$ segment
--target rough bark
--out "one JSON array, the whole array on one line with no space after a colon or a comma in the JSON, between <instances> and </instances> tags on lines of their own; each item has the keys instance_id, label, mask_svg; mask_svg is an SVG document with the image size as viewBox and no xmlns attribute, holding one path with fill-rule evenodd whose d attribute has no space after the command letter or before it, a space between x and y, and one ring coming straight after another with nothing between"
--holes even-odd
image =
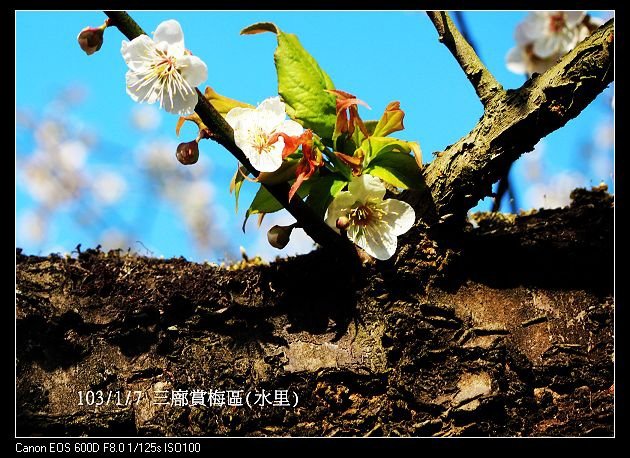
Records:
<instances>
[{"instance_id":1,"label":"rough bark","mask_svg":"<svg viewBox=\"0 0 630 458\"><path fill-rule=\"evenodd\" d=\"M17 255L17 435L329 435L611 435L613 431L613 304L612 289L613 219L612 198L604 189L574 191L572 207L517 216L477 215L478 227L455 233L428 234L415 230L403 237L398 255L391 261L357 267L324 250L263 265L248 261L230 269L178 259L158 260L123 253L88 250L72 258ZM263 389L292 389L300 395L297 408L179 407L151 405L151 392L169 389ZM78 407L78 390L111 391L143 391L145 398L135 406Z\"/></svg>"},{"instance_id":2,"label":"rough bark","mask_svg":"<svg viewBox=\"0 0 630 458\"><path fill-rule=\"evenodd\" d=\"M434 15L443 27L448 23L456 38L448 39L449 34L445 35L444 41L454 53L485 105L484 114L474 128L461 139L441 152L435 153L435 157L423 172L428 189L426 193L406 192L404 198L414 206L428 223L436 217L454 215L461 219L465 218L467 210L473 207L481 198L491 195L492 186L521 154L532 151L539 140L561 127L574 118L613 81L614 65L614 20L610 20L563 57L559 62L541 75L536 74L517 90L502 91L466 42L456 30L450 21Z\"/></svg>"}]
</instances>

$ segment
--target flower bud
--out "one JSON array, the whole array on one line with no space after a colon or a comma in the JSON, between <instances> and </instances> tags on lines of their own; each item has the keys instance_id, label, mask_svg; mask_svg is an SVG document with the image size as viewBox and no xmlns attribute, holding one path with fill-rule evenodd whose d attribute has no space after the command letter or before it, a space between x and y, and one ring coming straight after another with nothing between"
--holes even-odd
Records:
<instances>
[{"instance_id":1,"label":"flower bud","mask_svg":"<svg viewBox=\"0 0 630 458\"><path fill-rule=\"evenodd\" d=\"M291 233L295 225L283 226L275 225L268 231L267 235L270 245L278 249L284 248L289 242Z\"/></svg>"},{"instance_id":2,"label":"flower bud","mask_svg":"<svg viewBox=\"0 0 630 458\"><path fill-rule=\"evenodd\" d=\"M79 34L77 38L79 44L81 48L87 55L91 55L100 49L103 43L103 38L105 26L99 27L87 27L82 30Z\"/></svg>"},{"instance_id":3,"label":"flower bud","mask_svg":"<svg viewBox=\"0 0 630 458\"><path fill-rule=\"evenodd\" d=\"M188 142L180 143L177 148L176 155L179 162L185 165L190 165L194 164L198 161L199 155L199 149L197 141L192 141Z\"/></svg>"},{"instance_id":4,"label":"flower bud","mask_svg":"<svg viewBox=\"0 0 630 458\"><path fill-rule=\"evenodd\" d=\"M337 219L336 223L336 227L341 230L345 230L349 227L350 223L350 219L344 216L342 216Z\"/></svg>"}]
</instances>

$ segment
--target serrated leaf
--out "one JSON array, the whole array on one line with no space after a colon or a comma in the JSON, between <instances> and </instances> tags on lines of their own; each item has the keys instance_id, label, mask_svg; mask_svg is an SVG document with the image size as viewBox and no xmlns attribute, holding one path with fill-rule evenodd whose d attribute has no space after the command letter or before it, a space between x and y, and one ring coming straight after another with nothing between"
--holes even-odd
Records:
<instances>
[{"instance_id":1,"label":"serrated leaf","mask_svg":"<svg viewBox=\"0 0 630 458\"><path fill-rule=\"evenodd\" d=\"M418 143L387 137L371 137L362 142L361 149L365 155L363 166L363 171L379 177L397 187L405 189L409 188L420 189L424 187L424 183L421 171L421 165L420 149Z\"/></svg>"},{"instance_id":2,"label":"serrated leaf","mask_svg":"<svg viewBox=\"0 0 630 458\"><path fill-rule=\"evenodd\" d=\"M295 34L283 33L274 23L257 23L242 30L240 34L254 34L266 32L276 33L278 45L274 53L274 60L278 77L278 92L286 105L288 115L306 128L310 128L327 143L332 139L336 118L336 108L334 96L324 91L328 89L334 89L334 84L310 53L306 51Z\"/></svg>"},{"instance_id":3,"label":"serrated leaf","mask_svg":"<svg viewBox=\"0 0 630 458\"><path fill-rule=\"evenodd\" d=\"M313 183L312 183L309 195L306 201L318 217L323 219L326 211L333 198L340 192L347 183L347 181L341 176L337 174L331 174L333 175L320 176L316 179L312 179Z\"/></svg>"},{"instance_id":4,"label":"serrated leaf","mask_svg":"<svg viewBox=\"0 0 630 458\"><path fill-rule=\"evenodd\" d=\"M419 145L415 142L410 142L394 138L386 137L372 136L362 142L360 149L364 152L364 168L375 158L381 155L388 154L391 152L396 152L409 153L417 151L419 152Z\"/></svg>"},{"instance_id":5,"label":"serrated leaf","mask_svg":"<svg viewBox=\"0 0 630 458\"><path fill-rule=\"evenodd\" d=\"M393 152L389 154L379 156L371 161L369 165L364 169L364 173L368 173L380 178L394 186L404 189L414 189L419 190L425 187L423 176L414 158L409 154L398 152Z\"/></svg>"}]
</instances>

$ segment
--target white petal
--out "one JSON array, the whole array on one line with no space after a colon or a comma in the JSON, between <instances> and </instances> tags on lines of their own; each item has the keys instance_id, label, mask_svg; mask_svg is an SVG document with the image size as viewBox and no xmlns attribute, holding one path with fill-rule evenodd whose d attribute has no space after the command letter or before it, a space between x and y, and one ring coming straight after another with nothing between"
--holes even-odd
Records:
<instances>
[{"instance_id":1,"label":"white petal","mask_svg":"<svg viewBox=\"0 0 630 458\"><path fill-rule=\"evenodd\" d=\"M245 151L246 148L252 148L253 139L251 137L250 130L253 130L252 118L254 114L252 109L242 108L238 107L231 110L226 118L226 120L234 130L234 139L236 144L241 150Z\"/></svg>"},{"instance_id":2,"label":"white petal","mask_svg":"<svg viewBox=\"0 0 630 458\"><path fill-rule=\"evenodd\" d=\"M590 32L588 28L584 25L580 25L577 29L577 34L578 42L580 42L586 38L590 35Z\"/></svg>"},{"instance_id":3,"label":"white petal","mask_svg":"<svg viewBox=\"0 0 630 458\"><path fill-rule=\"evenodd\" d=\"M280 140L272 146L270 151L264 151L261 153L251 146L243 150L255 169L261 172L272 172L278 170L282 164L282 150L284 147L284 140Z\"/></svg>"},{"instance_id":4,"label":"white petal","mask_svg":"<svg viewBox=\"0 0 630 458\"><path fill-rule=\"evenodd\" d=\"M267 99L260 103L256 109L259 115L260 120L260 124L266 132L270 132L285 120L286 116L285 105L278 96Z\"/></svg>"},{"instance_id":5,"label":"white petal","mask_svg":"<svg viewBox=\"0 0 630 458\"><path fill-rule=\"evenodd\" d=\"M155 43L146 35L140 35L130 42L122 41L121 49L121 53L126 63L131 70L138 71L146 70L156 58L156 52Z\"/></svg>"},{"instance_id":6,"label":"white petal","mask_svg":"<svg viewBox=\"0 0 630 458\"><path fill-rule=\"evenodd\" d=\"M556 63L560 56L558 54L554 54L554 55L546 59L533 59L528 62L528 73L530 74L537 73L541 74L548 70L552 66Z\"/></svg>"},{"instance_id":7,"label":"white petal","mask_svg":"<svg viewBox=\"0 0 630 458\"><path fill-rule=\"evenodd\" d=\"M396 199L386 199L383 203L381 207L386 213L383 217L383 221L390 227L393 235L398 236L407 232L415 224L415 212L411 206L407 203Z\"/></svg>"},{"instance_id":8,"label":"white petal","mask_svg":"<svg viewBox=\"0 0 630 458\"><path fill-rule=\"evenodd\" d=\"M559 45L559 41L556 36L550 35L539 39L534 42L533 51L535 55L543 59L549 57L555 53L558 49Z\"/></svg>"},{"instance_id":9,"label":"white petal","mask_svg":"<svg viewBox=\"0 0 630 458\"><path fill-rule=\"evenodd\" d=\"M523 22L519 23L516 29L515 36L516 41L520 45L528 44L539 38L545 34L548 20L548 13L540 12L534 12L527 15Z\"/></svg>"},{"instance_id":10,"label":"white petal","mask_svg":"<svg viewBox=\"0 0 630 458\"><path fill-rule=\"evenodd\" d=\"M353 178L348 187L350 193L355 197L357 201L365 202L369 198L376 198L382 200L386 192L386 188L382 183L379 178L368 174L364 174Z\"/></svg>"},{"instance_id":11,"label":"white petal","mask_svg":"<svg viewBox=\"0 0 630 458\"><path fill-rule=\"evenodd\" d=\"M567 26L571 28L572 28L579 24L584 18L586 14L586 11L566 11L565 14L565 21Z\"/></svg>"},{"instance_id":12,"label":"white petal","mask_svg":"<svg viewBox=\"0 0 630 458\"><path fill-rule=\"evenodd\" d=\"M325 220L327 224L338 232L339 232L336 226L337 219L342 216L347 216L349 210L354 204L356 202L356 198L348 191L344 191L337 194L329 206L325 216Z\"/></svg>"},{"instance_id":13,"label":"white petal","mask_svg":"<svg viewBox=\"0 0 630 458\"><path fill-rule=\"evenodd\" d=\"M389 231L384 229L388 226L382 225L369 225L365 227L365 234L363 240L359 239L357 244L373 257L380 260L386 260L393 256L397 247L397 238Z\"/></svg>"},{"instance_id":14,"label":"white petal","mask_svg":"<svg viewBox=\"0 0 630 458\"><path fill-rule=\"evenodd\" d=\"M186 116L192 114L198 101L198 94L194 91L190 92L186 92L179 90L172 94L172 98L167 94L164 95L163 103L163 107L167 112L180 115L181 116Z\"/></svg>"},{"instance_id":15,"label":"white petal","mask_svg":"<svg viewBox=\"0 0 630 458\"><path fill-rule=\"evenodd\" d=\"M519 47L514 47L507 53L506 58L506 65L509 70L514 73L519 74L527 74L526 60L525 62L526 57L523 49Z\"/></svg>"},{"instance_id":16,"label":"white petal","mask_svg":"<svg viewBox=\"0 0 630 458\"><path fill-rule=\"evenodd\" d=\"M528 32L527 27L522 23L517 26L515 30L514 37L516 42L519 47L523 47L529 44L533 41Z\"/></svg>"},{"instance_id":17,"label":"white petal","mask_svg":"<svg viewBox=\"0 0 630 458\"><path fill-rule=\"evenodd\" d=\"M579 41L579 31L577 28L566 33L561 34L558 38L558 49L561 55L565 54L572 50L577 44Z\"/></svg>"},{"instance_id":18,"label":"white petal","mask_svg":"<svg viewBox=\"0 0 630 458\"><path fill-rule=\"evenodd\" d=\"M295 121L291 120L286 120L279 124L274 131L278 132L282 132L290 136L298 136L302 134L304 130L300 124Z\"/></svg>"},{"instance_id":19,"label":"white petal","mask_svg":"<svg viewBox=\"0 0 630 458\"><path fill-rule=\"evenodd\" d=\"M207 78L207 66L198 56L186 55L177 59L177 68L179 69L182 76L192 88L197 86L204 82Z\"/></svg>"},{"instance_id":20,"label":"white petal","mask_svg":"<svg viewBox=\"0 0 630 458\"><path fill-rule=\"evenodd\" d=\"M183 56L185 49L183 31L178 21L172 19L163 22L159 25L154 33L154 41L159 44L165 42L168 46L168 54L176 57Z\"/></svg>"},{"instance_id":21,"label":"white petal","mask_svg":"<svg viewBox=\"0 0 630 458\"><path fill-rule=\"evenodd\" d=\"M234 129L236 129L236 127L242 118L249 113L251 113L255 110L251 108L237 107L233 107L227 114L225 118L226 122Z\"/></svg>"},{"instance_id":22,"label":"white petal","mask_svg":"<svg viewBox=\"0 0 630 458\"><path fill-rule=\"evenodd\" d=\"M257 110L260 111L268 111L283 119L285 118L286 112L286 108L284 103L279 96L274 96L266 99L258 105Z\"/></svg>"},{"instance_id":23,"label":"white petal","mask_svg":"<svg viewBox=\"0 0 630 458\"><path fill-rule=\"evenodd\" d=\"M155 103L158 99L159 86L157 80L154 81L148 84L143 85L139 74L129 69L126 74L126 84L127 92L134 101L139 102L143 102L151 104Z\"/></svg>"}]
</instances>

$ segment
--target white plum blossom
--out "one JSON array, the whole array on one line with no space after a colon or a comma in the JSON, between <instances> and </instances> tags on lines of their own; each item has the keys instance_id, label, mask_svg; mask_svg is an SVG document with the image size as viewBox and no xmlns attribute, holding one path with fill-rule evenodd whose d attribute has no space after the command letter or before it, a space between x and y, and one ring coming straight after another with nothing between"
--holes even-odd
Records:
<instances>
[{"instance_id":1,"label":"white plum blossom","mask_svg":"<svg viewBox=\"0 0 630 458\"><path fill-rule=\"evenodd\" d=\"M397 237L407 232L413 225L415 221L415 212L409 204L395 199L383 199L387 190L379 178L366 174L352 179L348 186L348 190L339 193L328 207L325 218L327 224L339 232L337 223L340 218L345 218L347 235L355 244L362 248L371 256L380 260L386 260L393 256L397 247Z\"/></svg>"},{"instance_id":2,"label":"white plum blossom","mask_svg":"<svg viewBox=\"0 0 630 458\"><path fill-rule=\"evenodd\" d=\"M298 136L302 134L304 128L295 121L286 119L285 104L277 96L266 99L255 108L249 108L235 107L228 112L225 119L234 131L234 139L236 144L243 152L250 161L253 167L260 172L272 172L278 169L282 163L282 154L284 147L284 140L281 136L273 144L269 144L270 137L276 133L283 133L289 136Z\"/></svg>"},{"instance_id":3,"label":"white plum blossom","mask_svg":"<svg viewBox=\"0 0 630 458\"><path fill-rule=\"evenodd\" d=\"M183 32L179 23L174 20L168 20L161 23L156 30L152 39L146 35L140 35L130 42L122 41L121 52L125 61L129 68L126 77L127 92L134 101L152 104L159 101L160 106L168 112L184 116L192 114L199 98L194 88L207 79L207 65L198 57L194 56L185 48Z\"/></svg>"},{"instance_id":4,"label":"white plum blossom","mask_svg":"<svg viewBox=\"0 0 630 458\"><path fill-rule=\"evenodd\" d=\"M518 45L509 51L506 57L506 64L509 70L515 73L524 74L543 73L565 54L572 50L577 44L603 23L601 19L588 16L585 11L540 11L529 13L525 20L518 25L515 32L515 39Z\"/></svg>"}]
</instances>

